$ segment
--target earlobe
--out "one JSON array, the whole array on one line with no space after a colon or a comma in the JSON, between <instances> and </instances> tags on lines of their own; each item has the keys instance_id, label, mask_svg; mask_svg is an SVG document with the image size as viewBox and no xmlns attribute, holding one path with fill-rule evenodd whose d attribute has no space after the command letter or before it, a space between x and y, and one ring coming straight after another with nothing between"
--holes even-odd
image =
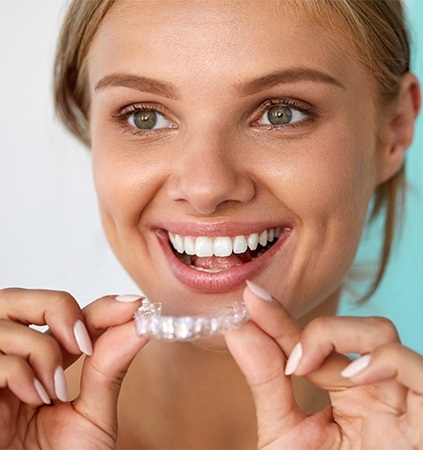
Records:
<instances>
[{"instance_id":1,"label":"earlobe","mask_svg":"<svg viewBox=\"0 0 423 450\"><path fill-rule=\"evenodd\" d=\"M379 145L377 167L377 184L382 184L399 172L404 162L406 152L411 144L414 133L414 125L421 103L421 96L419 83L414 74L407 72L402 78L400 91L395 109L391 118L387 124Z\"/></svg>"}]
</instances>

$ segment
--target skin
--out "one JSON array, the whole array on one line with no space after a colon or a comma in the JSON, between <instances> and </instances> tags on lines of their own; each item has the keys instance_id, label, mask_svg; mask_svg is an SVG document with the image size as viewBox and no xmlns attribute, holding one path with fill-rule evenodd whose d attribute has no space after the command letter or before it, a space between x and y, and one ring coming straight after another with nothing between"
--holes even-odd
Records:
<instances>
[{"instance_id":1,"label":"skin","mask_svg":"<svg viewBox=\"0 0 423 450\"><path fill-rule=\"evenodd\" d=\"M375 109L376 87L368 69L354 58L346 42L334 48L332 35L275 3L263 10L260 2L153 2L127 1L118 2L105 18L91 46L87 60L91 98L90 119L94 173L101 216L108 239L119 260L151 300L162 301L166 312L174 315L208 313L243 297L253 320L222 338L192 344L149 342L134 335L132 315L142 301L120 302L112 295L95 301L82 311L69 294L43 291L5 290L0 292L0 317L16 338L12 347L5 331L0 332L0 379L2 412L0 447L64 447L128 448L254 448L296 448L411 448L423 445L423 437L417 422L422 413L422 357L401 346L394 326L384 319L334 318L340 291L360 239L369 202L375 187L398 172L413 134L413 125L420 101L418 84L413 74L404 74L397 104L384 115ZM157 228L210 236L257 230L286 223L292 231L252 281L272 292L272 300L255 287L246 288L243 281L227 290L194 289L176 277L158 240ZM57 365L67 367L82 354L72 330L77 319L84 322L94 346L93 354L71 369L69 379L79 385L76 401L43 408L32 382L36 375L52 400L58 399L53 373ZM285 99L310 112L292 125L271 129L261 121L267 110L259 107L271 99ZM141 103L158 108L168 126L139 136L130 121L118 117L124 107ZM156 82L141 89L104 82L116 73L142 75L172 86L178 95L158 93ZM360 374L346 378L340 372L351 362L338 353L371 354L370 364ZM252 81L276 72L295 72L295 76L252 93ZM303 354L293 371L299 378L284 375L286 358L300 341ZM49 324L50 335L40 335L26 327L28 323ZM326 405L325 397L331 406L315 414L307 414L313 404ZM299 68L325 75L300 77Z\"/></svg>"},{"instance_id":2,"label":"skin","mask_svg":"<svg viewBox=\"0 0 423 450\"><path fill-rule=\"evenodd\" d=\"M350 63L343 47L334 49L330 40L309 24L305 27L284 11L269 7L264 12L256 1L243 8L237 2L218 8L211 2L192 9L183 2L170 9L165 1L150 8L140 7L139 2L124 2L118 9L122 21L115 21L113 12L106 18L90 50L89 74L92 103L90 112L94 174L103 224L110 243L121 262L150 299L163 302L169 313L204 313L210 305L224 306L241 295L244 279L234 292L213 294L189 289L173 275L154 233L156 227L174 230L195 227L192 234L225 235L224 227L231 227L232 236L242 229L257 231L275 224L292 226L289 238L267 267L256 276L256 282L267 287L298 317L337 294L354 256L365 220L368 202L377 183L375 118L372 98L374 87L367 70L357 63ZM266 99L294 98L300 105L312 105L316 113L292 126L270 131L268 126L251 126L265 113L258 108ZM175 127L156 131L147 136L133 136L137 130L111 120L125 105L140 104L158 105ZM239 95L234 88L278 71L294 70L299 68L313 69L329 75L344 87L321 81L300 80L277 84L252 95ZM174 85L180 96L173 99L120 86L95 89L100 80L114 73L135 73ZM285 39L275 39L280 33L280 20L284 22L283 36L296 36L286 45ZM235 22L239 24L236 33L232 31ZM174 55L169 66L169 55Z\"/></svg>"}]
</instances>

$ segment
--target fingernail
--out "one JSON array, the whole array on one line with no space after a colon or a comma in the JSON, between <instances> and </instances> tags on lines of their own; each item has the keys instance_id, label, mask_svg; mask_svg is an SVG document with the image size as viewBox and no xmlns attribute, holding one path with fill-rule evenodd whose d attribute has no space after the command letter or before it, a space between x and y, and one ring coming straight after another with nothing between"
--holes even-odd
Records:
<instances>
[{"instance_id":1,"label":"fingernail","mask_svg":"<svg viewBox=\"0 0 423 450\"><path fill-rule=\"evenodd\" d=\"M136 302L134 301L140 300L144 298L143 296L130 294L125 294L127 295L120 295L115 298L116 301L127 303L132 302Z\"/></svg>"},{"instance_id":2,"label":"fingernail","mask_svg":"<svg viewBox=\"0 0 423 450\"><path fill-rule=\"evenodd\" d=\"M80 319L74 324L74 335L78 346L81 351L82 352L90 357L93 353L92 344L87 330L84 324Z\"/></svg>"},{"instance_id":3,"label":"fingernail","mask_svg":"<svg viewBox=\"0 0 423 450\"><path fill-rule=\"evenodd\" d=\"M285 375L289 376L293 374L297 368L301 359L303 353L301 344L299 341L293 349L287 361L287 362L285 370Z\"/></svg>"},{"instance_id":4,"label":"fingernail","mask_svg":"<svg viewBox=\"0 0 423 450\"><path fill-rule=\"evenodd\" d=\"M369 364L371 359L371 355L367 354L354 361L345 368L343 370L341 373L342 377L349 378L353 377L365 369Z\"/></svg>"},{"instance_id":5,"label":"fingernail","mask_svg":"<svg viewBox=\"0 0 423 450\"><path fill-rule=\"evenodd\" d=\"M272 298L270 294L265 290L256 284L246 279L246 283L249 288L253 293L254 294L262 300L269 302L272 302Z\"/></svg>"},{"instance_id":6,"label":"fingernail","mask_svg":"<svg viewBox=\"0 0 423 450\"><path fill-rule=\"evenodd\" d=\"M39 380L36 378L34 378L34 386L41 400L46 404L50 404L52 402L51 401L46 391Z\"/></svg>"},{"instance_id":7,"label":"fingernail","mask_svg":"<svg viewBox=\"0 0 423 450\"><path fill-rule=\"evenodd\" d=\"M60 366L58 366L55 371L54 374L54 380L55 392L58 399L63 402L67 402L68 400L67 384L63 368Z\"/></svg>"}]
</instances>

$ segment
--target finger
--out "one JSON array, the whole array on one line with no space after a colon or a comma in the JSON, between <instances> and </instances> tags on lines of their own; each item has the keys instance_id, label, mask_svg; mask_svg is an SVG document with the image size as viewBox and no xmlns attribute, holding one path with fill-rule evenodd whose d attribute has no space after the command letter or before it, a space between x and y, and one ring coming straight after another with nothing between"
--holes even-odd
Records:
<instances>
[{"instance_id":1,"label":"finger","mask_svg":"<svg viewBox=\"0 0 423 450\"><path fill-rule=\"evenodd\" d=\"M50 398L57 398L63 401L67 401L67 394L66 381L63 372L63 368L62 355L59 346L53 337L46 335L22 325L4 319L0 319L0 352L6 355L17 356L26 361L33 371L36 377L46 389Z\"/></svg>"},{"instance_id":2,"label":"finger","mask_svg":"<svg viewBox=\"0 0 423 450\"><path fill-rule=\"evenodd\" d=\"M143 297L134 295L125 295L123 296L109 295L100 298L87 305L82 311L84 322L80 321L77 323L84 326L79 329L74 331L80 333L78 340L82 348L87 349L85 353L91 356L93 352L92 346L101 335L110 327L123 324L132 320L135 311L141 304ZM64 355L64 364L66 368L77 359L71 355Z\"/></svg>"},{"instance_id":3,"label":"finger","mask_svg":"<svg viewBox=\"0 0 423 450\"><path fill-rule=\"evenodd\" d=\"M123 324L132 320L135 312L141 305L144 298L145 297L133 295L127 295L121 296L109 295L101 298L91 303L84 308L83 312L88 332L93 342L94 342L110 327Z\"/></svg>"},{"instance_id":4,"label":"finger","mask_svg":"<svg viewBox=\"0 0 423 450\"><path fill-rule=\"evenodd\" d=\"M407 431L415 442L418 437L421 446L423 442L423 435L421 425L421 417L423 409L423 357L410 349L397 342L393 342L382 346L354 361L341 374L349 378L355 385L372 384L396 380L396 392L391 388L386 394L384 400L387 404L397 405L399 414L407 412L402 421L408 426ZM403 391L407 388L408 393Z\"/></svg>"},{"instance_id":5,"label":"finger","mask_svg":"<svg viewBox=\"0 0 423 450\"><path fill-rule=\"evenodd\" d=\"M294 373L299 376L303 376L318 369L326 358L333 352L362 354L369 353L376 349L389 343L399 343L399 337L396 329L392 322L387 319L380 317L337 317L329 316L327 317L319 317L310 322L304 329L301 336L302 356Z\"/></svg>"},{"instance_id":6,"label":"finger","mask_svg":"<svg viewBox=\"0 0 423 450\"><path fill-rule=\"evenodd\" d=\"M84 353L90 356L93 353L92 346L96 341L109 327L122 324L132 319L137 308L141 306L142 301L145 297L138 295L108 295L100 298L87 305L82 311L84 322L78 321L77 325L81 325L81 328L75 329L75 333L78 338L79 346L85 350ZM71 357L65 357L65 363L66 367L74 362L75 358Z\"/></svg>"},{"instance_id":7,"label":"finger","mask_svg":"<svg viewBox=\"0 0 423 450\"><path fill-rule=\"evenodd\" d=\"M78 356L81 352L87 352L87 348L80 348L79 344L81 340L79 336L84 334L83 316L80 307L74 298L69 294L65 292L42 290L31 290L13 288L0 290L0 318L6 319L26 325L48 325L57 342L68 352Z\"/></svg>"},{"instance_id":8,"label":"finger","mask_svg":"<svg viewBox=\"0 0 423 450\"><path fill-rule=\"evenodd\" d=\"M354 384L371 384L384 380L395 379L401 384L418 395L423 396L423 357L410 349L396 342L377 347L373 352L363 356L349 365L343 372L343 376L350 378Z\"/></svg>"},{"instance_id":9,"label":"finger","mask_svg":"<svg viewBox=\"0 0 423 450\"><path fill-rule=\"evenodd\" d=\"M0 355L0 389L8 389L18 398L24 403L36 406L44 403L49 404L50 400L49 396L42 384L35 376L35 375L31 368L25 360L17 356Z\"/></svg>"},{"instance_id":10,"label":"finger","mask_svg":"<svg viewBox=\"0 0 423 450\"><path fill-rule=\"evenodd\" d=\"M259 441L260 448L277 437L286 422L292 427L298 422L303 419L304 415L297 406L294 398L290 378L284 375L285 357L275 340L265 333L254 322L248 322L238 329L227 332L225 337L228 348L243 373L252 392L256 409L259 434L259 440L265 438L266 442Z\"/></svg>"},{"instance_id":11,"label":"finger","mask_svg":"<svg viewBox=\"0 0 423 450\"><path fill-rule=\"evenodd\" d=\"M296 347L296 351L288 360L297 359L297 363L301 358L301 346L296 346L301 338L302 330L294 319L280 302L273 298L259 287L250 282L244 291L244 300L253 321L267 334L274 339L283 351L285 355L291 355ZM332 353L325 360L318 370L305 377L315 385L326 390L335 390L344 389L352 385L348 380L340 375L340 372L349 364L350 360L343 355L336 353Z\"/></svg>"}]
</instances>

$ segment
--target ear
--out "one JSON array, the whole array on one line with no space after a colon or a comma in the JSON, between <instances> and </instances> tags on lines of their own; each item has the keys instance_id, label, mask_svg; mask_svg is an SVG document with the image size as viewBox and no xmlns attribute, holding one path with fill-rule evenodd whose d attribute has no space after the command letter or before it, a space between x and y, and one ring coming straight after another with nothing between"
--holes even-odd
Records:
<instances>
[{"instance_id":1,"label":"ear","mask_svg":"<svg viewBox=\"0 0 423 450\"><path fill-rule=\"evenodd\" d=\"M406 152L412 141L414 133L414 125L421 103L421 97L419 83L414 74L408 72L403 75L398 98L393 113L386 122L380 135L380 141L377 156L377 185L381 184L393 177L403 167Z\"/></svg>"}]
</instances>

